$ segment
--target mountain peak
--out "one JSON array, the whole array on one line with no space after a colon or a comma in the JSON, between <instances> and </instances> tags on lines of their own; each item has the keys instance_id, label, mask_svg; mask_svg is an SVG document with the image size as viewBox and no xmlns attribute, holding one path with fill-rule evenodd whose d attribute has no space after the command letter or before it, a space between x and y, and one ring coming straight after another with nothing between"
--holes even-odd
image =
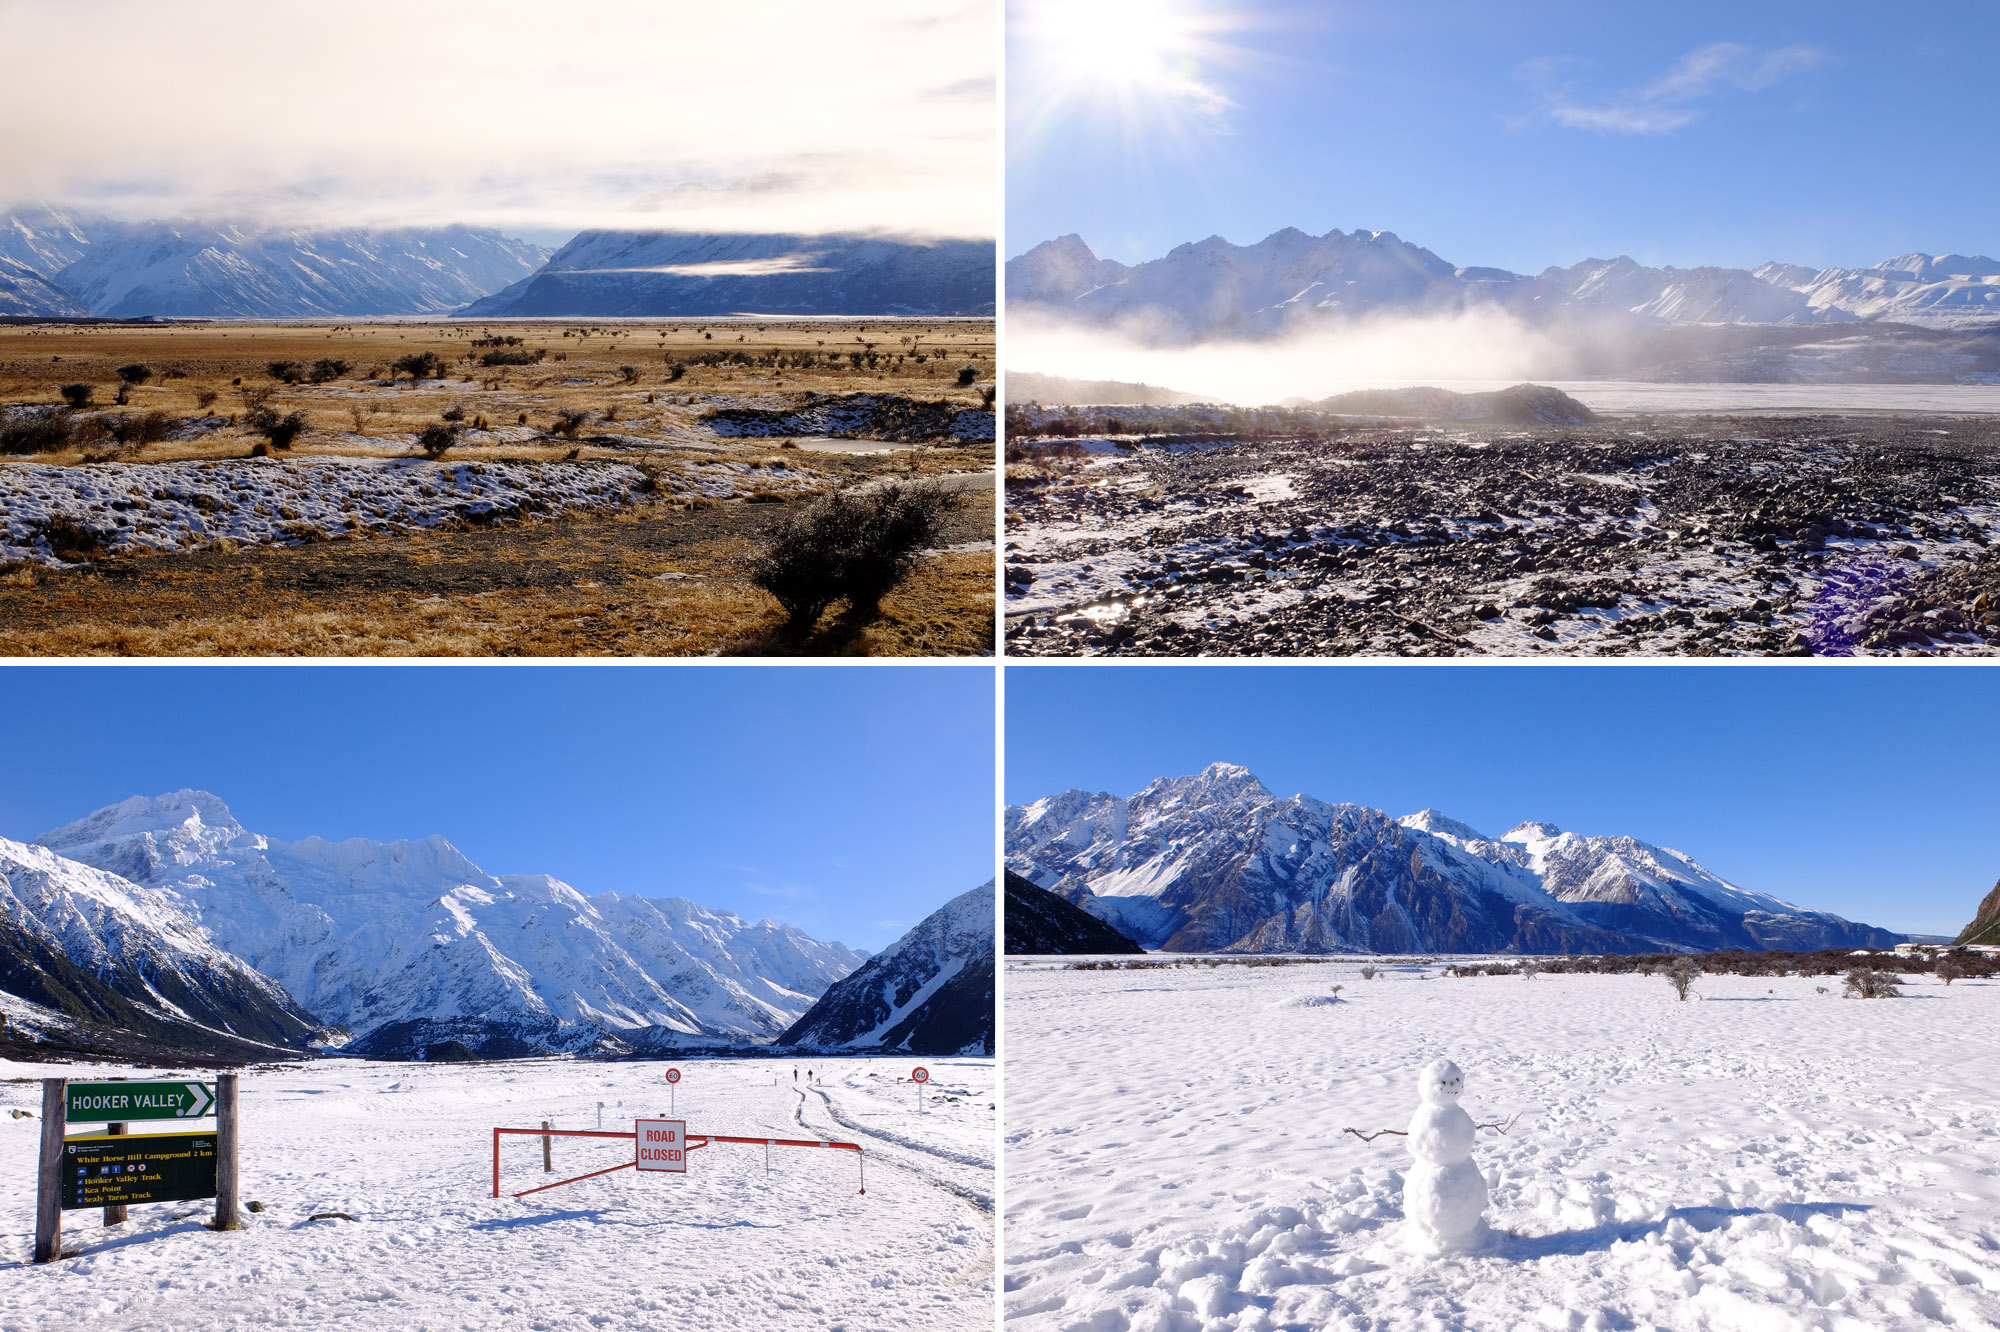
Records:
<instances>
[{"instance_id":1,"label":"mountain peak","mask_svg":"<svg viewBox=\"0 0 2000 1332\"><path fill-rule=\"evenodd\" d=\"M141 834L209 831L227 841L246 832L220 797L203 790L183 789L156 796L133 796L42 835L36 843L57 850L86 846Z\"/></svg>"},{"instance_id":2,"label":"mountain peak","mask_svg":"<svg viewBox=\"0 0 2000 1332\"><path fill-rule=\"evenodd\" d=\"M1492 841L1486 835L1466 824L1450 817L1433 808L1428 807L1414 814L1405 816L1397 821L1402 827L1460 841Z\"/></svg>"}]
</instances>

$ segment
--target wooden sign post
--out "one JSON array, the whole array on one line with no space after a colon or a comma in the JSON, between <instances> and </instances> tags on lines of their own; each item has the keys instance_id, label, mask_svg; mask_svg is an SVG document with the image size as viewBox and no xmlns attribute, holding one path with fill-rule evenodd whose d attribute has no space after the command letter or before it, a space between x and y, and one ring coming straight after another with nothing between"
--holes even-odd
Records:
<instances>
[{"instance_id":1,"label":"wooden sign post","mask_svg":"<svg viewBox=\"0 0 2000 1332\"><path fill-rule=\"evenodd\" d=\"M214 1085L185 1082L70 1083L65 1079L44 1079L42 1138L38 1166L37 1211L34 1262L49 1262L61 1257L61 1212L101 1206L107 1226L125 1221L130 1203L216 1198L214 1230L240 1229L238 1074L222 1073ZM128 1119L204 1119L212 1114L218 1123L215 1131L130 1135ZM67 1136L64 1127L73 1122L106 1123L106 1133Z\"/></svg>"}]
</instances>

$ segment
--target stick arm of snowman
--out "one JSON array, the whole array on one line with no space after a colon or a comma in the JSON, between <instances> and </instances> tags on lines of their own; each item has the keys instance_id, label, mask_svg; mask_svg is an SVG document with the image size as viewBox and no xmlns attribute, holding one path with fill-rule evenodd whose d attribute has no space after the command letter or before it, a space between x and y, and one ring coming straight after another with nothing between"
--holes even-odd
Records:
<instances>
[{"instance_id":1,"label":"stick arm of snowman","mask_svg":"<svg viewBox=\"0 0 2000 1332\"><path fill-rule=\"evenodd\" d=\"M1366 1142L1370 1142L1383 1135L1408 1136L1407 1131L1388 1129L1383 1129L1370 1133L1364 1133L1356 1128L1348 1127L1342 1131L1354 1135ZM1518 1112L1507 1120L1475 1124L1475 1131L1481 1129L1493 1129L1505 1136L1520 1116Z\"/></svg>"}]
</instances>

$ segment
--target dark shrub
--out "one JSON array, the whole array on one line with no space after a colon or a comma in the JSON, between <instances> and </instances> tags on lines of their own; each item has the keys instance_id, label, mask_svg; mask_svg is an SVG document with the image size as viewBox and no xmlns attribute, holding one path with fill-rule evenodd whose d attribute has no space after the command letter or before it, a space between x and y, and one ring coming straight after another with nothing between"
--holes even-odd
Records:
<instances>
[{"instance_id":1,"label":"dark shrub","mask_svg":"<svg viewBox=\"0 0 2000 1332\"><path fill-rule=\"evenodd\" d=\"M674 361L669 364L667 375L667 382L675 382L683 378L687 370L686 364L679 361Z\"/></svg>"},{"instance_id":2,"label":"dark shrub","mask_svg":"<svg viewBox=\"0 0 2000 1332\"><path fill-rule=\"evenodd\" d=\"M891 485L860 495L842 491L825 497L779 524L752 566L752 581L775 597L788 614L786 633L795 639L804 637L833 602L844 599L855 616L875 614L882 598L913 569L921 553L936 542L955 497L931 487Z\"/></svg>"},{"instance_id":3,"label":"dark shrub","mask_svg":"<svg viewBox=\"0 0 2000 1332\"><path fill-rule=\"evenodd\" d=\"M627 383L637 383L640 373L638 367L628 364L619 366L622 380Z\"/></svg>"},{"instance_id":4,"label":"dark shrub","mask_svg":"<svg viewBox=\"0 0 2000 1332\"><path fill-rule=\"evenodd\" d=\"M92 385L85 383L73 383L60 386L59 393L67 405L72 408L82 408L88 406L92 398L94 390Z\"/></svg>"},{"instance_id":5,"label":"dark shrub","mask_svg":"<svg viewBox=\"0 0 2000 1332\"><path fill-rule=\"evenodd\" d=\"M151 367L142 363L136 363L118 367L116 372L122 382L128 384L142 384L148 381L154 373Z\"/></svg>"},{"instance_id":6,"label":"dark shrub","mask_svg":"<svg viewBox=\"0 0 2000 1332\"><path fill-rule=\"evenodd\" d=\"M462 422L466 414L464 408L457 404L453 404L441 413L441 419L448 422Z\"/></svg>"},{"instance_id":7,"label":"dark shrub","mask_svg":"<svg viewBox=\"0 0 2000 1332\"><path fill-rule=\"evenodd\" d=\"M0 426L0 454L30 454L56 451L68 447L72 442L77 429L68 414L58 409L50 408L39 412L25 412Z\"/></svg>"},{"instance_id":8,"label":"dark shrub","mask_svg":"<svg viewBox=\"0 0 2000 1332\"><path fill-rule=\"evenodd\" d=\"M417 444L427 457L434 459L441 457L448 449L458 442L461 426L455 424L434 424L426 427L417 437Z\"/></svg>"},{"instance_id":9,"label":"dark shrub","mask_svg":"<svg viewBox=\"0 0 2000 1332\"><path fill-rule=\"evenodd\" d=\"M173 425L173 419L162 411L153 411L138 415L126 415L114 418L106 422L111 435L123 446L140 446L166 439Z\"/></svg>"},{"instance_id":10,"label":"dark shrub","mask_svg":"<svg viewBox=\"0 0 2000 1332\"><path fill-rule=\"evenodd\" d=\"M957 387L969 387L974 383L976 376L976 368L968 366L963 368L958 372L956 383Z\"/></svg>"},{"instance_id":11,"label":"dark shrub","mask_svg":"<svg viewBox=\"0 0 2000 1332\"><path fill-rule=\"evenodd\" d=\"M270 377L289 384L299 383L305 376L305 368L297 362L288 360L275 360L267 364L267 372Z\"/></svg>"},{"instance_id":12,"label":"dark shrub","mask_svg":"<svg viewBox=\"0 0 2000 1332\"><path fill-rule=\"evenodd\" d=\"M244 425L265 436L271 448L279 450L289 449L295 440L308 426L308 420L302 412L296 411L281 416L269 406L259 405L244 416Z\"/></svg>"},{"instance_id":13,"label":"dark shrub","mask_svg":"<svg viewBox=\"0 0 2000 1332\"><path fill-rule=\"evenodd\" d=\"M1856 968L1848 972L1844 978L1844 997L1857 997L1868 999L1883 997L1900 997L1898 986L1898 977L1893 974L1865 968Z\"/></svg>"},{"instance_id":14,"label":"dark shrub","mask_svg":"<svg viewBox=\"0 0 2000 1332\"><path fill-rule=\"evenodd\" d=\"M55 514L30 526L29 540L42 539L56 558L68 561L80 560L102 551L104 544L103 535L83 522L63 514Z\"/></svg>"},{"instance_id":15,"label":"dark shrub","mask_svg":"<svg viewBox=\"0 0 2000 1332\"><path fill-rule=\"evenodd\" d=\"M315 384L327 383L347 376L352 368L351 364L343 359L329 357L316 359L310 367L307 377Z\"/></svg>"},{"instance_id":16,"label":"dark shrub","mask_svg":"<svg viewBox=\"0 0 2000 1332\"><path fill-rule=\"evenodd\" d=\"M586 411L578 409L565 409L557 413L556 422L553 428L556 433L571 441L575 440L580 430L590 419L590 414Z\"/></svg>"},{"instance_id":17,"label":"dark shrub","mask_svg":"<svg viewBox=\"0 0 2000 1332\"><path fill-rule=\"evenodd\" d=\"M518 366L532 365L540 362L546 355L545 349L533 352L521 351L490 351L480 357L480 363L485 367Z\"/></svg>"},{"instance_id":18,"label":"dark shrub","mask_svg":"<svg viewBox=\"0 0 2000 1332\"><path fill-rule=\"evenodd\" d=\"M438 377L442 370L442 363L434 351L427 351L398 357L392 364L392 369L399 374L409 376L413 381Z\"/></svg>"}]
</instances>

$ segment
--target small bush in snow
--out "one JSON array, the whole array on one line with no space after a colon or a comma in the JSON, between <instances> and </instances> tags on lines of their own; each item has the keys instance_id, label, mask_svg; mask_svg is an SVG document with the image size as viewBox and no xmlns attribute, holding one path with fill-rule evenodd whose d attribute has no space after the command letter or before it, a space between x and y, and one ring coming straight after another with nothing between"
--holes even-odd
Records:
<instances>
[{"instance_id":1,"label":"small bush in snow","mask_svg":"<svg viewBox=\"0 0 2000 1332\"><path fill-rule=\"evenodd\" d=\"M1360 968L1360 974L1364 980L1372 980L1377 973L1377 968L1371 965Z\"/></svg>"},{"instance_id":2,"label":"small bush in snow","mask_svg":"<svg viewBox=\"0 0 2000 1332\"><path fill-rule=\"evenodd\" d=\"M1947 987L1955 979L1961 978L1967 974L1967 970L1960 955L1955 952L1946 952L1939 955L1934 966L1934 972Z\"/></svg>"},{"instance_id":3,"label":"small bush in snow","mask_svg":"<svg viewBox=\"0 0 2000 1332\"><path fill-rule=\"evenodd\" d=\"M588 412L580 409L565 409L557 413L556 421L553 427L554 432L569 440L574 441L583 425L589 422L590 416Z\"/></svg>"},{"instance_id":4,"label":"small bush in snow","mask_svg":"<svg viewBox=\"0 0 2000 1332\"><path fill-rule=\"evenodd\" d=\"M244 416L244 424L256 432L263 435L273 450L289 450L295 440L308 426L309 422L302 412L294 411L282 416L269 406L259 405Z\"/></svg>"},{"instance_id":5,"label":"small bush in snow","mask_svg":"<svg viewBox=\"0 0 2000 1332\"><path fill-rule=\"evenodd\" d=\"M427 457L434 459L441 457L448 449L458 442L461 427L456 424L433 424L425 428L417 437L417 443Z\"/></svg>"},{"instance_id":6,"label":"small bush in snow","mask_svg":"<svg viewBox=\"0 0 2000 1332\"><path fill-rule=\"evenodd\" d=\"M1881 997L1900 997L1898 986L1898 977L1892 974L1864 968L1857 968L1848 972L1844 978L1843 997L1856 997L1871 999Z\"/></svg>"},{"instance_id":7,"label":"small bush in snow","mask_svg":"<svg viewBox=\"0 0 2000 1332\"><path fill-rule=\"evenodd\" d=\"M1663 969L1664 973L1674 990L1678 1001L1686 1001L1700 972L1698 967L1689 959L1683 956L1676 958Z\"/></svg>"},{"instance_id":8,"label":"small bush in snow","mask_svg":"<svg viewBox=\"0 0 2000 1332\"><path fill-rule=\"evenodd\" d=\"M63 514L56 514L31 525L29 540L40 539L45 541L53 555L62 560L80 560L100 551L104 544L102 534L82 522Z\"/></svg>"}]
</instances>

